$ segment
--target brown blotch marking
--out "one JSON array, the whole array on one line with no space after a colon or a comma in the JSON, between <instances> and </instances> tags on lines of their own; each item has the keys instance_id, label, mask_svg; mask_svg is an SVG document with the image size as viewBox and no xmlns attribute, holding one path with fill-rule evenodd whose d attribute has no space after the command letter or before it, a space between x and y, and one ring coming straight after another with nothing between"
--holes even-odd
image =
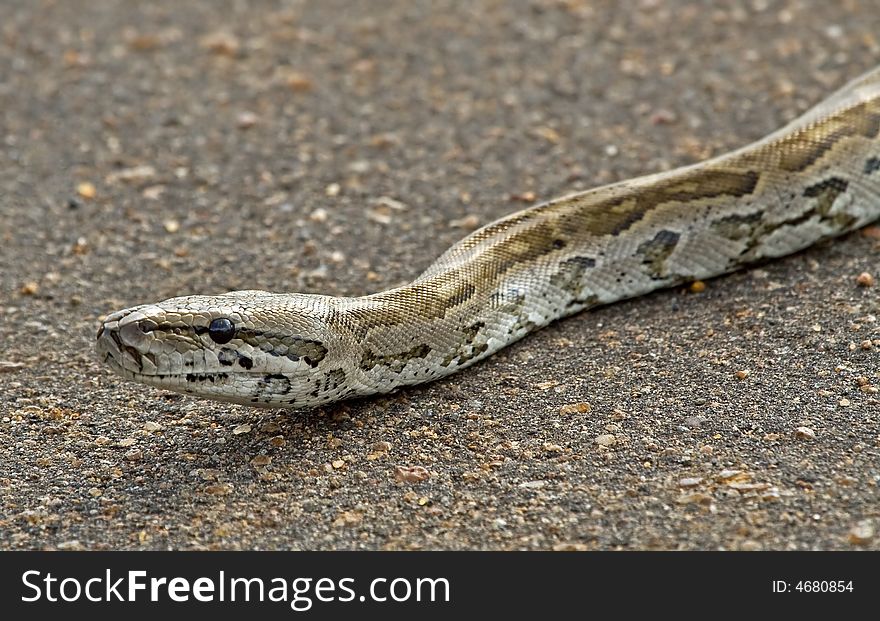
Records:
<instances>
[{"instance_id":1,"label":"brown blotch marking","mask_svg":"<svg viewBox=\"0 0 880 621\"><path fill-rule=\"evenodd\" d=\"M475 263L491 263L499 273L505 271L509 266L532 260L556 250L556 241L567 235L580 239L608 235L619 235L663 204L689 202L726 196L739 197L750 194L754 191L760 176L758 172L751 170L739 170L717 167L686 172L666 180L657 181L651 187L604 188L555 203L549 203L544 211L544 220L517 232L475 259Z\"/></svg>"},{"instance_id":2,"label":"brown blotch marking","mask_svg":"<svg viewBox=\"0 0 880 621\"><path fill-rule=\"evenodd\" d=\"M844 179L837 177L831 177L804 189L803 196L817 199L817 203L814 209L816 213L825 216L829 213L836 198L847 190L848 186L848 182Z\"/></svg>"},{"instance_id":3,"label":"brown blotch marking","mask_svg":"<svg viewBox=\"0 0 880 621\"><path fill-rule=\"evenodd\" d=\"M253 330L242 330L235 336L241 341L272 356L285 356L295 362L302 359L312 367L316 367L318 363L326 357L328 350L320 341L307 339L298 336L257 331Z\"/></svg>"},{"instance_id":4,"label":"brown blotch marking","mask_svg":"<svg viewBox=\"0 0 880 621\"><path fill-rule=\"evenodd\" d=\"M875 138L880 132L880 111L872 109L872 102L864 102L850 109L811 126L802 129L776 142L768 144L764 148L767 153L776 152L780 154L779 169L790 172L801 172L811 167L839 142L844 138L860 136L867 138Z\"/></svg>"},{"instance_id":5,"label":"brown blotch marking","mask_svg":"<svg viewBox=\"0 0 880 621\"><path fill-rule=\"evenodd\" d=\"M737 241L753 237L756 230L763 220L763 214L758 212L743 215L735 214L730 215L713 222L711 225L711 229L720 236L732 240Z\"/></svg>"},{"instance_id":6,"label":"brown blotch marking","mask_svg":"<svg viewBox=\"0 0 880 621\"><path fill-rule=\"evenodd\" d=\"M457 361L458 365L461 365L471 361L485 352L488 348L488 343L484 343L477 345L467 345L453 355L450 356L444 359L441 364L447 367L451 365L453 361Z\"/></svg>"},{"instance_id":7,"label":"brown blotch marking","mask_svg":"<svg viewBox=\"0 0 880 621\"><path fill-rule=\"evenodd\" d=\"M474 340L479 332L486 325L484 321L479 321L466 327L461 330L462 334L464 335L466 340L470 341Z\"/></svg>"},{"instance_id":8,"label":"brown blotch marking","mask_svg":"<svg viewBox=\"0 0 880 621\"><path fill-rule=\"evenodd\" d=\"M833 220L836 228L845 229L852 225L858 218L844 212L833 216L829 215L834 202L839 195L848 189L848 181L839 177L831 177L804 189L803 196L817 199L812 207L803 213L778 223L769 228L760 222L760 217L758 217L749 234L749 242L739 255L748 253L761 243L768 233L784 226L797 227L817 216L822 220Z\"/></svg>"},{"instance_id":9,"label":"brown blotch marking","mask_svg":"<svg viewBox=\"0 0 880 621\"><path fill-rule=\"evenodd\" d=\"M584 298L576 298L570 301L566 306L568 308L575 307L573 306L583 305L587 308L593 308L599 304L599 299L598 295L594 294L590 294Z\"/></svg>"},{"instance_id":10,"label":"brown blotch marking","mask_svg":"<svg viewBox=\"0 0 880 621\"><path fill-rule=\"evenodd\" d=\"M461 329L461 333L464 337L462 346L454 352L448 355L441 361L441 365L447 367L456 359L460 365L471 360L484 352L488 349L488 343L484 343L479 345L472 345L479 332L486 324L482 320Z\"/></svg>"},{"instance_id":11,"label":"brown blotch marking","mask_svg":"<svg viewBox=\"0 0 880 621\"><path fill-rule=\"evenodd\" d=\"M580 286L583 282L585 273L589 270L595 267L596 261L592 257L582 256L574 256L560 263L559 270L550 277L550 283L562 290L577 295L580 293Z\"/></svg>"},{"instance_id":12,"label":"brown blotch marking","mask_svg":"<svg viewBox=\"0 0 880 621\"><path fill-rule=\"evenodd\" d=\"M466 276L455 272L445 272L423 281L418 281L406 286L365 297L371 304L343 310L330 316L327 323L353 328L357 338L363 339L372 328L378 326L389 326L404 323L414 318L441 319L451 310L459 306L471 298L476 292L476 286L469 281ZM371 306L378 303L378 308Z\"/></svg>"},{"instance_id":13,"label":"brown blotch marking","mask_svg":"<svg viewBox=\"0 0 880 621\"><path fill-rule=\"evenodd\" d=\"M851 134L849 129L845 127L838 127L827 133L823 134L820 128L812 130L805 130L785 139L781 143L774 146L774 150L778 149L779 157L779 168L784 171L791 172L801 172L811 167L818 161L843 138Z\"/></svg>"},{"instance_id":14,"label":"brown blotch marking","mask_svg":"<svg viewBox=\"0 0 880 621\"><path fill-rule=\"evenodd\" d=\"M365 351L360 363L362 369L368 371L378 366L384 366L396 373L400 373L411 359L425 358L432 350L430 346L426 344L420 344L407 351L403 352L384 355L377 354L369 350Z\"/></svg>"},{"instance_id":15,"label":"brown blotch marking","mask_svg":"<svg viewBox=\"0 0 880 621\"><path fill-rule=\"evenodd\" d=\"M636 251L637 255L642 256L642 263L649 267L649 274L654 278L659 278L663 277L665 270L665 263L676 247L680 239L680 233L663 229L659 231L653 238L640 244Z\"/></svg>"}]
</instances>

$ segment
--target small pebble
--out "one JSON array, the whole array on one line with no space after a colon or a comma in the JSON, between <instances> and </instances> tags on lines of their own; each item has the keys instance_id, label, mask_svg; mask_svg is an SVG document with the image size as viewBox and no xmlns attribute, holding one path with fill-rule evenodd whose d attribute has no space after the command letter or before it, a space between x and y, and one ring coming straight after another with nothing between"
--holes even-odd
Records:
<instances>
[{"instance_id":1,"label":"small pebble","mask_svg":"<svg viewBox=\"0 0 880 621\"><path fill-rule=\"evenodd\" d=\"M105 180L108 183L114 183L120 181L130 183L138 183L143 182L155 176L157 172L153 166L146 165L142 165L118 170L108 175Z\"/></svg>"},{"instance_id":2,"label":"small pebble","mask_svg":"<svg viewBox=\"0 0 880 621\"><path fill-rule=\"evenodd\" d=\"M707 505L712 503L712 497L706 494L700 493L693 493L691 494L686 494L679 497L676 501L679 504L702 504Z\"/></svg>"},{"instance_id":3,"label":"small pebble","mask_svg":"<svg viewBox=\"0 0 880 621\"><path fill-rule=\"evenodd\" d=\"M420 466L398 466L395 468L394 479L400 482L413 483L425 481L431 476L428 470Z\"/></svg>"},{"instance_id":4,"label":"small pebble","mask_svg":"<svg viewBox=\"0 0 880 621\"><path fill-rule=\"evenodd\" d=\"M162 195L166 189L164 185L154 185L143 189L142 192L142 196L147 199L152 200L159 200Z\"/></svg>"},{"instance_id":5,"label":"small pebble","mask_svg":"<svg viewBox=\"0 0 880 621\"><path fill-rule=\"evenodd\" d=\"M694 294L698 294L704 292L706 288L705 282L697 280L691 283L689 287L689 291Z\"/></svg>"},{"instance_id":6,"label":"small pebble","mask_svg":"<svg viewBox=\"0 0 880 621\"><path fill-rule=\"evenodd\" d=\"M615 435L611 434L602 434L595 439L595 443L600 446L609 447L614 445L617 443L617 439Z\"/></svg>"},{"instance_id":7,"label":"small pebble","mask_svg":"<svg viewBox=\"0 0 880 621\"><path fill-rule=\"evenodd\" d=\"M528 481L520 483L518 487L525 489L540 489L546 486L546 482L543 480L535 480L533 481Z\"/></svg>"},{"instance_id":8,"label":"small pebble","mask_svg":"<svg viewBox=\"0 0 880 621\"><path fill-rule=\"evenodd\" d=\"M298 72L292 72L287 75L285 82L287 86L294 92L301 93L310 91L313 87L313 83L310 77L305 74Z\"/></svg>"},{"instance_id":9,"label":"small pebble","mask_svg":"<svg viewBox=\"0 0 880 621\"><path fill-rule=\"evenodd\" d=\"M387 208L396 211L405 211L409 209L409 206L401 201L395 199L387 196L382 196L375 200L375 205Z\"/></svg>"},{"instance_id":10,"label":"small pebble","mask_svg":"<svg viewBox=\"0 0 880 621\"><path fill-rule=\"evenodd\" d=\"M738 379L743 380L749 377L750 375L750 371L748 370L738 370L735 374Z\"/></svg>"},{"instance_id":11,"label":"small pebble","mask_svg":"<svg viewBox=\"0 0 880 621\"><path fill-rule=\"evenodd\" d=\"M240 43L237 37L228 32L216 32L206 36L201 39L201 45L215 55L233 57L237 55L240 49Z\"/></svg>"},{"instance_id":12,"label":"small pebble","mask_svg":"<svg viewBox=\"0 0 880 621\"><path fill-rule=\"evenodd\" d=\"M565 415L579 413L587 413L591 411L591 405L586 402L580 402L578 403L569 404L563 405L560 409L560 414Z\"/></svg>"},{"instance_id":13,"label":"small pebble","mask_svg":"<svg viewBox=\"0 0 880 621\"><path fill-rule=\"evenodd\" d=\"M650 121L653 125L665 125L674 123L677 119L677 115L672 111L664 109L658 109L651 114Z\"/></svg>"},{"instance_id":14,"label":"small pebble","mask_svg":"<svg viewBox=\"0 0 880 621\"><path fill-rule=\"evenodd\" d=\"M309 216L310 220L317 223L322 223L327 221L328 217L328 212L322 208L318 208L313 211Z\"/></svg>"},{"instance_id":15,"label":"small pebble","mask_svg":"<svg viewBox=\"0 0 880 621\"><path fill-rule=\"evenodd\" d=\"M244 111L239 113L236 120L237 127L241 129L248 129L252 127L257 124L259 120L258 116L254 113L250 111Z\"/></svg>"},{"instance_id":16,"label":"small pebble","mask_svg":"<svg viewBox=\"0 0 880 621\"><path fill-rule=\"evenodd\" d=\"M510 197L511 200L523 202L527 203L531 203L537 200L537 196L534 192L528 191L523 193L515 194L511 194Z\"/></svg>"},{"instance_id":17,"label":"small pebble","mask_svg":"<svg viewBox=\"0 0 880 621\"><path fill-rule=\"evenodd\" d=\"M731 482L727 484L729 488L734 489L740 492L761 491L767 490L772 486L768 483L753 483Z\"/></svg>"},{"instance_id":18,"label":"small pebble","mask_svg":"<svg viewBox=\"0 0 880 621\"><path fill-rule=\"evenodd\" d=\"M720 472L718 476L721 481L728 481L736 479L741 479L743 474L743 470L733 469L725 469Z\"/></svg>"},{"instance_id":19,"label":"small pebble","mask_svg":"<svg viewBox=\"0 0 880 621\"><path fill-rule=\"evenodd\" d=\"M232 492L233 488L231 484L226 483L217 484L209 485L204 488L204 492L208 494L215 495L227 495Z\"/></svg>"},{"instance_id":20,"label":"small pebble","mask_svg":"<svg viewBox=\"0 0 880 621\"><path fill-rule=\"evenodd\" d=\"M167 232L172 234L177 232L179 230L180 226L179 222L172 219L170 219L163 222L163 226L166 231Z\"/></svg>"},{"instance_id":21,"label":"small pebble","mask_svg":"<svg viewBox=\"0 0 880 621\"><path fill-rule=\"evenodd\" d=\"M808 427L802 426L796 429L795 433L795 437L799 439L806 440L814 440L816 437L815 431Z\"/></svg>"},{"instance_id":22,"label":"small pebble","mask_svg":"<svg viewBox=\"0 0 880 621\"><path fill-rule=\"evenodd\" d=\"M251 424L242 424L235 427L232 431L233 435L239 435L249 433L252 429Z\"/></svg>"},{"instance_id":23,"label":"small pebble","mask_svg":"<svg viewBox=\"0 0 880 621\"><path fill-rule=\"evenodd\" d=\"M553 128L545 126L541 126L534 129L532 133L536 136L544 139L552 144L558 144L561 140L560 134Z\"/></svg>"},{"instance_id":24,"label":"small pebble","mask_svg":"<svg viewBox=\"0 0 880 621\"><path fill-rule=\"evenodd\" d=\"M155 422L151 421L147 421L143 427L144 431L153 432L162 430L162 426Z\"/></svg>"},{"instance_id":25,"label":"small pebble","mask_svg":"<svg viewBox=\"0 0 880 621\"><path fill-rule=\"evenodd\" d=\"M454 219L449 222L449 226L453 228L460 228L468 230L474 230L480 226L480 218L475 214L470 214L458 219Z\"/></svg>"},{"instance_id":26,"label":"small pebble","mask_svg":"<svg viewBox=\"0 0 880 621\"><path fill-rule=\"evenodd\" d=\"M390 211L381 207L376 207L366 212L367 218L379 224L386 225L392 223L392 217Z\"/></svg>"},{"instance_id":27,"label":"small pebble","mask_svg":"<svg viewBox=\"0 0 880 621\"><path fill-rule=\"evenodd\" d=\"M342 511L337 516L333 523L333 527L354 526L361 522L363 518L363 514L358 511Z\"/></svg>"},{"instance_id":28,"label":"small pebble","mask_svg":"<svg viewBox=\"0 0 880 621\"><path fill-rule=\"evenodd\" d=\"M269 455L258 455L250 460L251 465L255 467L263 467L267 466L271 463L272 459Z\"/></svg>"},{"instance_id":29,"label":"small pebble","mask_svg":"<svg viewBox=\"0 0 880 621\"><path fill-rule=\"evenodd\" d=\"M856 281L857 285L863 287L870 287L874 285L874 278L869 272L863 272L857 276Z\"/></svg>"},{"instance_id":30,"label":"small pebble","mask_svg":"<svg viewBox=\"0 0 880 621\"><path fill-rule=\"evenodd\" d=\"M78 194L82 197L87 199L91 199L95 198L96 194L96 188L93 183L87 182L83 182L78 184L76 190Z\"/></svg>"},{"instance_id":31,"label":"small pebble","mask_svg":"<svg viewBox=\"0 0 880 621\"><path fill-rule=\"evenodd\" d=\"M852 527L849 532L848 539L851 544L858 545L866 545L872 542L875 535L875 531L873 525L870 520L862 520Z\"/></svg>"},{"instance_id":32,"label":"small pebble","mask_svg":"<svg viewBox=\"0 0 880 621\"><path fill-rule=\"evenodd\" d=\"M33 281L29 281L22 285L19 291L22 295L34 295L39 291L39 286L37 282Z\"/></svg>"},{"instance_id":33,"label":"small pebble","mask_svg":"<svg viewBox=\"0 0 880 621\"><path fill-rule=\"evenodd\" d=\"M684 424L686 427L694 429L702 426L703 420L700 416L689 416L684 420Z\"/></svg>"}]
</instances>

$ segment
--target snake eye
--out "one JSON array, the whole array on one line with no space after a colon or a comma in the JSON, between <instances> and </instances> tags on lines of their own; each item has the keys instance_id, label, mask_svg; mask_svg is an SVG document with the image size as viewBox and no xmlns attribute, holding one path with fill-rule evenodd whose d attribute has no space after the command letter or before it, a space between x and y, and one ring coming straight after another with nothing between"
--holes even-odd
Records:
<instances>
[{"instance_id":1,"label":"snake eye","mask_svg":"<svg viewBox=\"0 0 880 621\"><path fill-rule=\"evenodd\" d=\"M230 341L235 336L235 329L233 324L228 318L217 318L212 320L208 329L208 334L213 341L219 344L224 344Z\"/></svg>"}]
</instances>

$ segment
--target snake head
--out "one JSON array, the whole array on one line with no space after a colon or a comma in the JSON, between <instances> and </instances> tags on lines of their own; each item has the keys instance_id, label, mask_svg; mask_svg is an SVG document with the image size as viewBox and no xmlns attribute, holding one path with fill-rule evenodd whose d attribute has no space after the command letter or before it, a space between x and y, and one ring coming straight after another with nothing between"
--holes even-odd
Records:
<instances>
[{"instance_id":1,"label":"snake head","mask_svg":"<svg viewBox=\"0 0 880 621\"><path fill-rule=\"evenodd\" d=\"M356 392L345 372L334 361L345 354L347 346L327 328L327 319L333 311L331 297L301 294L276 294L260 291L237 291L217 296L186 296L118 311L107 316L98 331L96 348L100 359L118 374L128 379L187 394L255 406L278 407L309 407L336 400Z\"/></svg>"}]
</instances>

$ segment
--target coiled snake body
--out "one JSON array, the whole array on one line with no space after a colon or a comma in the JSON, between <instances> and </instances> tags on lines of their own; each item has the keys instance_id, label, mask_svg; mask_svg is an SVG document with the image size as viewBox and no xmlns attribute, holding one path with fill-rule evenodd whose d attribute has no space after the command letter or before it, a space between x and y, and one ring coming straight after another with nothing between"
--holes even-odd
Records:
<instances>
[{"instance_id":1,"label":"coiled snake body","mask_svg":"<svg viewBox=\"0 0 880 621\"><path fill-rule=\"evenodd\" d=\"M257 406L309 407L355 396L389 392L397 387L430 381L469 366L552 321L586 309L685 282L717 276L758 261L798 251L820 240L853 230L880 218L880 67L854 81L787 126L756 143L702 163L593 189L523 210L488 225L455 244L411 284L376 294L352 298L242 290L215 296L180 297L115 312L106 317L96 337L99 358L125 378L202 397Z\"/></svg>"}]
</instances>

